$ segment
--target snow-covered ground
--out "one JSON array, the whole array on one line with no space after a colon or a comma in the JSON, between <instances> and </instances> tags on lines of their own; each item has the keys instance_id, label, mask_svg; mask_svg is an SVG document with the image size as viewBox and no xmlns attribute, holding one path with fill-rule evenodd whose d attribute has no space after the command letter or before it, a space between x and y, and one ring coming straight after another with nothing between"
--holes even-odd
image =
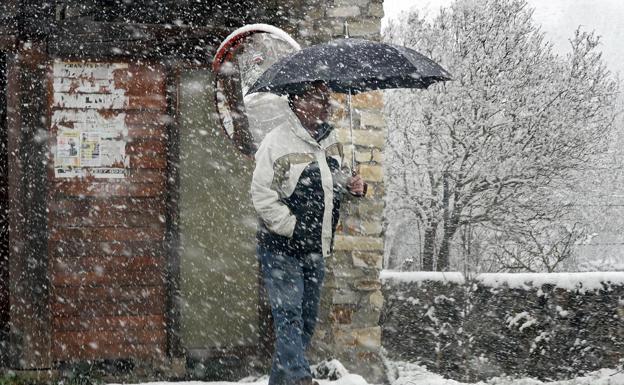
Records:
<instances>
[{"instance_id":1,"label":"snow-covered ground","mask_svg":"<svg viewBox=\"0 0 624 385\"><path fill-rule=\"evenodd\" d=\"M624 372L611 369L605 369L574 379L562 381L546 382L528 378L517 379L505 378L496 378L483 382L476 383L475 385L581 385L624 385ZM439 375L429 372L425 368L413 363L399 362L389 362L389 374L391 385L468 385L467 383L459 382L449 379L445 379Z\"/></svg>"},{"instance_id":2,"label":"snow-covered ground","mask_svg":"<svg viewBox=\"0 0 624 385\"><path fill-rule=\"evenodd\" d=\"M391 385L624 385L624 370L605 369L591 373L575 379L561 381L545 382L528 378L517 379L505 378L493 378L486 382L470 383L465 383L443 378L439 375L428 371L423 367L413 363L394 361L387 361L389 381ZM332 361L330 367L335 367L334 376L339 378L332 380L323 379L317 380L320 385L368 385L365 379L356 374L348 373L338 361ZM268 385L268 377L264 376L260 378L245 378L237 382L202 382L198 381L180 382L157 382L145 383L140 385Z\"/></svg>"}]
</instances>

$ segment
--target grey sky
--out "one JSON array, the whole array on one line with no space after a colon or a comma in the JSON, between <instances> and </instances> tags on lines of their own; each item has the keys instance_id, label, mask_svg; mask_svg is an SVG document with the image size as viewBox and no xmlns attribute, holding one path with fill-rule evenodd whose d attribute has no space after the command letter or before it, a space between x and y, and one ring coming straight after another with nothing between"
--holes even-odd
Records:
<instances>
[{"instance_id":1,"label":"grey sky","mask_svg":"<svg viewBox=\"0 0 624 385\"><path fill-rule=\"evenodd\" d=\"M602 50L606 61L611 70L624 76L624 0L528 0L531 7L535 8L534 18L542 27L548 38L554 45L556 51L563 54L569 50L568 40L580 24L588 31L594 30L602 36ZM435 16L440 7L450 5L453 0L384 0L384 10L387 18L396 17L401 11L416 7L423 14L429 17Z\"/></svg>"}]
</instances>

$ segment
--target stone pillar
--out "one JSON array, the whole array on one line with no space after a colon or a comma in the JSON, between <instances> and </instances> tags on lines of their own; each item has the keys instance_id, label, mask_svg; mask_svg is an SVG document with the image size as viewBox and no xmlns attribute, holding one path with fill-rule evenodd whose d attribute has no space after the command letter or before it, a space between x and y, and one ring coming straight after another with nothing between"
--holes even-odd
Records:
<instances>
[{"instance_id":1,"label":"stone pillar","mask_svg":"<svg viewBox=\"0 0 624 385\"><path fill-rule=\"evenodd\" d=\"M386 381L383 364L379 354L381 346L381 329L379 325L379 318L383 302L379 273L382 267L384 244L382 221L384 187L381 162L385 138L385 128L382 93L378 91L353 96L353 135L357 168L369 186L368 196L360 199L351 199L342 206L340 224L335 240L333 257L328 261L319 323L317 327L311 357L312 362L329 358L337 358L352 372L362 375L371 383L381 383ZM294 0L296 6L291 12L294 19L298 20L295 33L296 39L304 46L342 37L344 21L348 21L350 37L380 40L381 19L383 15L382 0ZM349 118L345 95L335 95L342 108L333 116L339 139L344 145L346 161L351 164Z\"/></svg>"}]
</instances>

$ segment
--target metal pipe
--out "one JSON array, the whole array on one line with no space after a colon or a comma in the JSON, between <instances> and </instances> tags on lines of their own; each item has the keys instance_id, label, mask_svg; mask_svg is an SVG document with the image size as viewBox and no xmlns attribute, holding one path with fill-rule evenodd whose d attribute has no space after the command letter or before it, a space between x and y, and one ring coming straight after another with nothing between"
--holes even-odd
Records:
<instances>
[{"instance_id":1,"label":"metal pipe","mask_svg":"<svg viewBox=\"0 0 624 385\"><path fill-rule=\"evenodd\" d=\"M350 133L351 155L351 171L354 176L356 172L355 168L356 166L355 157L355 149L353 135L353 126L352 103L352 98L351 89L349 88L347 96L347 101L349 112L349 127ZM349 37L348 23L345 19L344 26L344 36L347 40Z\"/></svg>"}]
</instances>

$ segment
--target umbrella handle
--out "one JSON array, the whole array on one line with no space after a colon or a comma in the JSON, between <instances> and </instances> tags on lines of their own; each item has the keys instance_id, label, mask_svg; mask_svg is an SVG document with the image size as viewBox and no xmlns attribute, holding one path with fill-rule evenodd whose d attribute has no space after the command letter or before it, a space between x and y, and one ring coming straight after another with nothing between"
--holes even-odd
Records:
<instances>
[{"instance_id":1,"label":"umbrella handle","mask_svg":"<svg viewBox=\"0 0 624 385\"><path fill-rule=\"evenodd\" d=\"M352 98L351 91L350 88L347 97L347 101L349 112L349 124L350 136L351 158L351 169L354 174L355 172L356 165L355 154L355 150L353 134L353 126L352 103Z\"/></svg>"},{"instance_id":2,"label":"umbrella handle","mask_svg":"<svg viewBox=\"0 0 624 385\"><path fill-rule=\"evenodd\" d=\"M350 88L347 97L347 102L349 110L349 123L351 151L351 173L353 177L359 174L356 170L355 148L353 136L353 126L352 121L353 123L352 110L352 96ZM367 193L368 186L366 182L364 182L363 190L363 194L351 194L357 197L364 197Z\"/></svg>"},{"instance_id":3,"label":"umbrella handle","mask_svg":"<svg viewBox=\"0 0 624 385\"><path fill-rule=\"evenodd\" d=\"M350 193L354 196L360 198L358 197L362 197L366 196L368 188L368 184L367 183L363 181L363 191L360 195L360 193ZM353 169L351 173L353 177L359 174L354 170Z\"/></svg>"}]
</instances>

